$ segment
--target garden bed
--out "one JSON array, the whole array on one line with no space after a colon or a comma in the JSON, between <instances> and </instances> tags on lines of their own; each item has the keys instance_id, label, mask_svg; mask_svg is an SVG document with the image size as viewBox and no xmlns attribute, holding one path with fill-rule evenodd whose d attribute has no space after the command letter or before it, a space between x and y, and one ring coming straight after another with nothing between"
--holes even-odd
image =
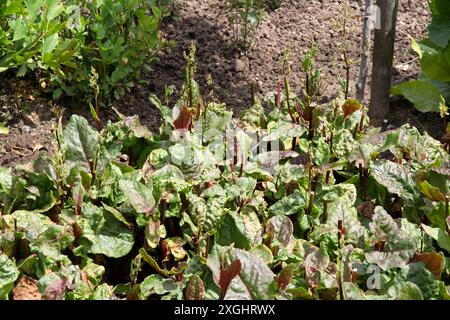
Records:
<instances>
[{"instance_id":1,"label":"garden bed","mask_svg":"<svg viewBox=\"0 0 450 320\"><path fill-rule=\"evenodd\" d=\"M285 1L281 8L271 12L261 25L248 59L240 57L238 52L229 45L230 30L222 11L223 2L219 0L179 0L176 5L176 20L168 19L163 26L162 30L166 38L175 40L176 44L170 52L163 55L148 78L149 85L139 85L120 101L115 103L115 108L127 115L138 114L143 124L156 131L159 126L159 112L148 102L148 93L154 93L163 98L165 85L176 85L175 98L179 96L183 80L184 62L183 54L192 42L197 43L198 79L203 91L207 91L206 81L208 73L212 75L215 95L237 114L251 104L251 83L256 84L258 96L276 88L277 82L281 80L280 63L284 50L291 45L293 65L292 84L294 90L300 90L301 73L299 60L313 40L319 45L318 65L322 71L326 89L323 99L331 99L338 89L337 76L344 76L343 64L338 45L339 39L338 30L333 26L344 6L349 6L354 17L353 22L355 29L349 50L352 59L358 59L361 39L361 18L364 11L362 1L303 1L297 0ZM33 160L40 151L50 151L51 130L55 122L51 100L41 93L37 84L15 79L3 83L0 87L0 120L5 117L11 133L1 137L0 152L0 165L10 167ZM419 69L408 35L419 39L423 37L430 17L425 0L415 1L401 1L400 7L395 59L394 84L417 77ZM395 99L384 127L397 127L404 123L409 123L439 139L442 131L438 114L421 114L405 99ZM76 106L76 102L67 99L54 105L65 110L65 121L72 114L80 114L92 120L87 106ZM351 78L353 87L358 73L358 62L352 67ZM110 110L102 110L102 118L116 119L115 113Z\"/></svg>"}]
</instances>

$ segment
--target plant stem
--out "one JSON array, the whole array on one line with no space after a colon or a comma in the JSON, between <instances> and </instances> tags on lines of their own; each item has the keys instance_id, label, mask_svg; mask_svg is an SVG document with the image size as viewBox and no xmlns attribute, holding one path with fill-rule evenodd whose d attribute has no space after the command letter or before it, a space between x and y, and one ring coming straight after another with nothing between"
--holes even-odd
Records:
<instances>
[{"instance_id":1,"label":"plant stem","mask_svg":"<svg viewBox=\"0 0 450 320\"><path fill-rule=\"evenodd\" d=\"M325 200L324 203L324 207L322 217L322 223L326 223L326 222L328 218L328 201Z\"/></svg>"},{"instance_id":2,"label":"plant stem","mask_svg":"<svg viewBox=\"0 0 450 320\"><path fill-rule=\"evenodd\" d=\"M343 224L342 220L338 220L338 241L339 251L337 259L338 267L338 283L340 300L344 300L343 287L342 271L343 267L342 260L342 236Z\"/></svg>"},{"instance_id":3,"label":"plant stem","mask_svg":"<svg viewBox=\"0 0 450 320\"><path fill-rule=\"evenodd\" d=\"M346 74L345 93L345 99L347 100L349 97L350 77L350 62L348 58L348 54L346 49L345 48L343 55L344 55L344 59Z\"/></svg>"},{"instance_id":4,"label":"plant stem","mask_svg":"<svg viewBox=\"0 0 450 320\"><path fill-rule=\"evenodd\" d=\"M290 90L289 83L286 75L284 78L285 91L286 95L286 102L288 107L288 111L290 116L292 120L293 125L294 124L297 122L293 114L290 104Z\"/></svg>"}]
</instances>

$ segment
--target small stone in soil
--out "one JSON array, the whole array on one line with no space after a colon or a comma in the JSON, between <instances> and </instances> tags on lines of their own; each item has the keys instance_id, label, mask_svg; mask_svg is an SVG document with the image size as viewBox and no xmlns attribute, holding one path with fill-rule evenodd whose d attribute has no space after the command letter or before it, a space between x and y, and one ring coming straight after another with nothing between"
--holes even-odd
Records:
<instances>
[{"instance_id":1,"label":"small stone in soil","mask_svg":"<svg viewBox=\"0 0 450 320\"><path fill-rule=\"evenodd\" d=\"M234 65L236 73L237 72L241 72L245 71L246 67L246 62L244 60L240 59L236 59L235 61L235 65Z\"/></svg>"}]
</instances>

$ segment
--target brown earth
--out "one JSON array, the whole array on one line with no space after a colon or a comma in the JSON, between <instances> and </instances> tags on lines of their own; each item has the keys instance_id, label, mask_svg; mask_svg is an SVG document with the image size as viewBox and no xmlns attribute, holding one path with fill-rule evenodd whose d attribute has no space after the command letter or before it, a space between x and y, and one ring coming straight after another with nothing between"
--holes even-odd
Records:
<instances>
[{"instance_id":1,"label":"brown earth","mask_svg":"<svg viewBox=\"0 0 450 320\"><path fill-rule=\"evenodd\" d=\"M37 285L37 281L27 276L23 276L17 283L14 288L13 291L13 300L41 300L42 297Z\"/></svg>"},{"instance_id":2,"label":"brown earth","mask_svg":"<svg viewBox=\"0 0 450 320\"><path fill-rule=\"evenodd\" d=\"M183 55L194 42L197 47L198 71L197 78L205 94L207 89L206 82L209 73L214 80L214 94L238 114L251 103L251 85L255 84L258 96L276 89L280 76L280 61L286 49L290 47L292 64L291 84L293 89L300 93L302 75L300 68L300 60L313 41L320 47L316 65L321 68L325 86L324 99L331 99L338 89L337 76L345 77L342 50L343 43L348 49L350 58L355 61L351 71L351 85L353 89L358 74L364 1L324 0L285 0L280 8L270 12L261 25L255 38L254 45L247 58L240 55L230 42L231 34L224 11L224 0L176 0L175 19L168 19L162 29L165 38L175 40L176 46L169 52L162 54L160 61L155 64L153 73L148 77L149 85L138 85L134 91L114 105L118 110L127 115L138 114L143 124L156 131L159 126L159 112L148 101L148 93L154 93L163 98L165 85L174 85L178 96L183 82L185 61ZM55 123L52 102L26 81L14 79L3 81L0 91L0 122L5 120L10 130L8 136L0 135L0 166L13 166L33 160L39 152L51 150L51 131ZM419 39L424 37L430 17L427 6L427 0L400 1L396 48L393 75L395 84L417 77L419 71L418 62L410 44L408 35ZM405 123L410 123L438 138L441 133L441 124L438 114L423 114L417 111L404 99L395 98L385 125L395 127ZM336 27L336 21L340 21L346 7L349 11L350 35L344 40L340 29ZM58 106L66 108L64 120L73 113L91 117L87 108L72 107L69 100ZM115 119L111 110L104 110L102 118Z\"/></svg>"}]
</instances>

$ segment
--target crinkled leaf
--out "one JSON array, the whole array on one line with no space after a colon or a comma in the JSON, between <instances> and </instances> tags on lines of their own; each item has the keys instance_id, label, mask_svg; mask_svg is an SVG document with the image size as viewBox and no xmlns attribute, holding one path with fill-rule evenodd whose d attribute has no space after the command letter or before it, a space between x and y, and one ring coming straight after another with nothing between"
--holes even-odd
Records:
<instances>
[{"instance_id":1,"label":"crinkled leaf","mask_svg":"<svg viewBox=\"0 0 450 320\"><path fill-rule=\"evenodd\" d=\"M406 165L402 165L389 161L373 161L371 167L373 176L374 176L378 183L386 187L388 191L401 197L410 202L414 202L418 197L418 193L416 187L416 183L414 178L414 174L411 168Z\"/></svg>"},{"instance_id":2,"label":"crinkled leaf","mask_svg":"<svg viewBox=\"0 0 450 320\"><path fill-rule=\"evenodd\" d=\"M406 282L411 282L418 286L421 292L424 299L438 299L440 296L440 281L436 280L433 274L425 267L423 263L411 263L405 266L404 266L398 271L390 282L386 284L387 288L387 294L389 299L395 299Z\"/></svg>"},{"instance_id":3,"label":"crinkled leaf","mask_svg":"<svg viewBox=\"0 0 450 320\"><path fill-rule=\"evenodd\" d=\"M381 246L382 251L372 251L364 253L368 263L374 263L384 270L405 266L413 256L416 250L417 240L404 233L399 227L392 217L381 207L375 207L375 212L372 218L372 222L369 224L369 228L372 234L372 240L376 245Z\"/></svg>"},{"instance_id":4,"label":"crinkled leaf","mask_svg":"<svg viewBox=\"0 0 450 320\"><path fill-rule=\"evenodd\" d=\"M14 287L14 283L18 278L20 273L16 266L14 262L5 255L1 253L0 258L0 300L7 300L9 294Z\"/></svg>"},{"instance_id":5,"label":"crinkled leaf","mask_svg":"<svg viewBox=\"0 0 450 320\"><path fill-rule=\"evenodd\" d=\"M396 299L399 300L423 300L422 292L421 291L419 287L415 284L411 282L405 282L399 291Z\"/></svg>"},{"instance_id":6,"label":"crinkled leaf","mask_svg":"<svg viewBox=\"0 0 450 320\"><path fill-rule=\"evenodd\" d=\"M259 299L270 299L273 294L272 285L274 285L274 275L265 262L258 257L246 251L240 249L215 245L208 257L208 267L211 269L215 283L219 288L221 266L227 265L233 261L239 260L242 267L240 273L232 280L225 296L225 300L234 299L242 300Z\"/></svg>"},{"instance_id":7,"label":"crinkled leaf","mask_svg":"<svg viewBox=\"0 0 450 320\"><path fill-rule=\"evenodd\" d=\"M405 249L400 249L394 250L387 252L374 251L364 253L368 263L377 264L381 269L386 271L391 268L397 268L406 265L409 261L414 255L414 249L407 248Z\"/></svg>"},{"instance_id":8,"label":"crinkled leaf","mask_svg":"<svg viewBox=\"0 0 450 320\"><path fill-rule=\"evenodd\" d=\"M175 299L182 300L183 294L181 283L179 283L173 279L165 279L158 275L154 274L154 275L147 276L140 285L139 299L144 300L154 294L159 295L167 295L162 299Z\"/></svg>"},{"instance_id":9,"label":"crinkled leaf","mask_svg":"<svg viewBox=\"0 0 450 320\"><path fill-rule=\"evenodd\" d=\"M110 299L114 296L113 295L112 289L108 284L104 283L96 287L92 295L92 299L95 300L112 300Z\"/></svg>"},{"instance_id":10,"label":"crinkled leaf","mask_svg":"<svg viewBox=\"0 0 450 320\"><path fill-rule=\"evenodd\" d=\"M120 211L102 202L103 208L114 216L117 220L121 222L126 226L128 227L130 225L128 221L125 218Z\"/></svg>"},{"instance_id":11,"label":"crinkled leaf","mask_svg":"<svg viewBox=\"0 0 450 320\"><path fill-rule=\"evenodd\" d=\"M366 300L366 298L363 291L355 284L351 282L343 282L342 287L343 285L343 293L344 297L342 297L346 300Z\"/></svg>"},{"instance_id":12,"label":"crinkled leaf","mask_svg":"<svg viewBox=\"0 0 450 320\"><path fill-rule=\"evenodd\" d=\"M227 192L228 197L232 199L237 198L246 199L250 198L254 191L256 186L257 181L255 179L246 177L241 177L226 190Z\"/></svg>"},{"instance_id":13,"label":"crinkled leaf","mask_svg":"<svg viewBox=\"0 0 450 320\"><path fill-rule=\"evenodd\" d=\"M98 132L91 127L85 118L73 114L63 131L63 139L65 151L65 156L67 160L78 161L86 163L95 160L98 148Z\"/></svg>"},{"instance_id":14,"label":"crinkled leaf","mask_svg":"<svg viewBox=\"0 0 450 320\"><path fill-rule=\"evenodd\" d=\"M130 203L137 213L150 214L155 205L155 200L152 194L152 190L140 182L139 181L123 179L119 181L119 187L125 195Z\"/></svg>"},{"instance_id":15,"label":"crinkled leaf","mask_svg":"<svg viewBox=\"0 0 450 320\"><path fill-rule=\"evenodd\" d=\"M303 188L299 188L301 189L296 190L290 195L283 198L270 207L268 211L270 215L291 215L297 213L301 213L304 209L307 203L307 197L306 192Z\"/></svg>"},{"instance_id":16,"label":"crinkled leaf","mask_svg":"<svg viewBox=\"0 0 450 320\"><path fill-rule=\"evenodd\" d=\"M204 300L205 298L205 287L203 282L201 278L197 275L193 275L189 280L185 292L185 296L186 300Z\"/></svg>"},{"instance_id":17,"label":"crinkled leaf","mask_svg":"<svg viewBox=\"0 0 450 320\"><path fill-rule=\"evenodd\" d=\"M74 239L74 237L70 229L68 230L62 226L54 223L45 215L33 212L23 211L16 211L13 215L16 222L16 232L23 234L23 237L29 241L31 250L36 253L40 253L52 259L60 260L64 257L61 253L65 248L71 244Z\"/></svg>"},{"instance_id":18,"label":"crinkled leaf","mask_svg":"<svg viewBox=\"0 0 450 320\"><path fill-rule=\"evenodd\" d=\"M395 236L398 230L398 226L392 217L381 207L377 206L374 211L372 218L372 222L369 224L369 228L373 236L375 241L387 241L391 237Z\"/></svg>"},{"instance_id":19,"label":"crinkled leaf","mask_svg":"<svg viewBox=\"0 0 450 320\"><path fill-rule=\"evenodd\" d=\"M322 271L326 269L330 262L330 258L324 250L314 247L312 247L311 250L306 257L304 263L306 268L308 268L313 271Z\"/></svg>"},{"instance_id":20,"label":"crinkled leaf","mask_svg":"<svg viewBox=\"0 0 450 320\"><path fill-rule=\"evenodd\" d=\"M287 123L283 123L277 127L270 130L270 134L263 136L262 141L266 142L276 140L278 140L282 138L289 138L300 137L306 132L306 128L303 126L289 122L285 122Z\"/></svg>"},{"instance_id":21,"label":"crinkled leaf","mask_svg":"<svg viewBox=\"0 0 450 320\"><path fill-rule=\"evenodd\" d=\"M267 221L266 231L272 241L276 240L285 246L287 246L292 239L294 228L292 221L286 216L274 216Z\"/></svg>"},{"instance_id":22,"label":"crinkled leaf","mask_svg":"<svg viewBox=\"0 0 450 320\"><path fill-rule=\"evenodd\" d=\"M124 119L124 123L127 128L129 128L136 138L140 138L149 139L153 136L151 132L148 128L142 125L141 124L138 116L132 116Z\"/></svg>"},{"instance_id":23,"label":"crinkled leaf","mask_svg":"<svg viewBox=\"0 0 450 320\"><path fill-rule=\"evenodd\" d=\"M134 243L133 232L121 222L116 219L112 214L101 208L95 207L91 210L94 214L89 217L83 218L80 221L81 228L83 232L82 237L90 241L87 247L88 253L99 254L103 254L109 257L118 258L125 256L130 252Z\"/></svg>"}]
</instances>

